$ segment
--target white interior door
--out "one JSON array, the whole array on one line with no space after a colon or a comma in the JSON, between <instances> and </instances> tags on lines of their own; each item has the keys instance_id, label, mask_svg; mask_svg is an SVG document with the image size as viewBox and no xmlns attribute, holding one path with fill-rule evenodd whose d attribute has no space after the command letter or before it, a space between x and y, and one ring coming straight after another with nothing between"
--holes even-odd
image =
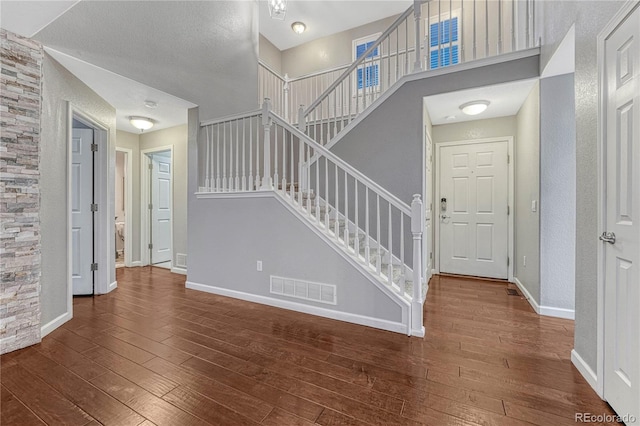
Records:
<instances>
[{"instance_id":1,"label":"white interior door","mask_svg":"<svg viewBox=\"0 0 640 426\"><path fill-rule=\"evenodd\" d=\"M446 146L440 147L440 182L439 195L440 199L436 201L440 227L439 240L440 272L447 273L505 279L508 278L508 141L504 141Z\"/></svg>"},{"instance_id":2,"label":"white interior door","mask_svg":"<svg viewBox=\"0 0 640 426\"><path fill-rule=\"evenodd\" d=\"M72 283L74 295L88 295L93 294L93 276L92 265L94 261L93 252L93 213L91 208L93 201L93 154L91 147L93 140L93 129L78 129L74 128L72 136L72 168L71 172L72 222L71 236L72 248Z\"/></svg>"},{"instance_id":3,"label":"white interior door","mask_svg":"<svg viewBox=\"0 0 640 426\"><path fill-rule=\"evenodd\" d=\"M636 216L640 211L640 95L640 7L635 9L605 42L606 126L606 193L605 234L600 237L604 246L605 289L604 342L604 397L618 414L636 417L636 421L627 424L640 424L640 309L640 276L638 272L640 228Z\"/></svg>"},{"instance_id":4,"label":"white interior door","mask_svg":"<svg viewBox=\"0 0 640 426\"><path fill-rule=\"evenodd\" d=\"M172 205L171 194L171 173L172 161L170 152L165 153L156 153L151 156L151 203L152 207L151 212L151 242L152 246L151 253L151 263L156 264L168 262L172 261L171 234Z\"/></svg>"}]
</instances>

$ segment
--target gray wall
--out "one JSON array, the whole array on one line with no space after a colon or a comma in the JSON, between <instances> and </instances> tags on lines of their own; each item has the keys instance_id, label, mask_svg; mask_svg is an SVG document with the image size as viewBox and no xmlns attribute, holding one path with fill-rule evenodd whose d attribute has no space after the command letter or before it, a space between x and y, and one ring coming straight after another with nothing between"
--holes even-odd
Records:
<instances>
[{"instance_id":1,"label":"gray wall","mask_svg":"<svg viewBox=\"0 0 640 426\"><path fill-rule=\"evenodd\" d=\"M141 261L140 250L140 162L139 135L119 130L116 132L116 147L132 149L132 176L130 176L132 188L131 225L131 229L124 229L129 236L126 238L132 238L132 246L131 261L136 262Z\"/></svg>"},{"instance_id":2,"label":"gray wall","mask_svg":"<svg viewBox=\"0 0 640 426\"><path fill-rule=\"evenodd\" d=\"M576 175L575 98L573 73L559 76L540 80L541 121L545 124L541 129L540 158L541 171L540 175L541 193L540 219L541 239L540 301L542 305L567 309L574 309L575 305Z\"/></svg>"},{"instance_id":3,"label":"gray wall","mask_svg":"<svg viewBox=\"0 0 640 426\"><path fill-rule=\"evenodd\" d=\"M597 35L624 2L616 1L595 1L589 3L588 12L582 2L569 1L537 2L538 17L536 21L542 26L539 31L543 41L541 62L542 68L547 63L571 26L575 21L576 39L575 77L576 143L576 216L575 319L575 349L590 367L595 371L597 356L597 237L598 233L597 220L597 126L598 108ZM545 127L547 123L543 121L540 126Z\"/></svg>"},{"instance_id":4,"label":"gray wall","mask_svg":"<svg viewBox=\"0 0 640 426\"><path fill-rule=\"evenodd\" d=\"M357 169L405 202L410 204L413 194L423 194L423 100L425 96L476 87L529 78L538 76L538 56L531 57L424 79L406 83L367 116L330 149Z\"/></svg>"},{"instance_id":5,"label":"gray wall","mask_svg":"<svg viewBox=\"0 0 640 426\"><path fill-rule=\"evenodd\" d=\"M166 129L141 134L139 138L139 143L140 151L169 145L173 145L173 194L173 254L172 256L174 268L176 265L176 256L179 254L187 255L187 139L187 124Z\"/></svg>"},{"instance_id":6,"label":"gray wall","mask_svg":"<svg viewBox=\"0 0 640 426\"><path fill-rule=\"evenodd\" d=\"M68 154L67 127L67 100L76 108L108 126L109 134L108 151L112 159L109 169L112 178L115 165L115 142L116 136L115 121L115 109L48 55L45 54L43 65L42 136L41 157L47 161L41 161L41 219L42 241L42 280L41 299L42 313L41 320L44 325L67 311L67 274L68 252L67 237L70 231L67 227L67 185L67 158ZM110 207L113 211L113 179L108 179ZM112 258L109 267L109 282L115 282L115 270ZM111 221L109 235L114 235L114 227Z\"/></svg>"},{"instance_id":7,"label":"gray wall","mask_svg":"<svg viewBox=\"0 0 640 426\"><path fill-rule=\"evenodd\" d=\"M196 200L199 206L191 216L190 223L207 225L194 226L199 230L190 235L190 255L191 262L188 272L188 281L253 294L302 303L323 308L397 322L402 322L401 308L344 259L333 249L276 200L272 198L247 198L243 199L210 199ZM337 285L337 306L300 300L269 294L269 279L271 275ZM258 260L263 261L263 272L258 272L255 265Z\"/></svg>"},{"instance_id":8,"label":"gray wall","mask_svg":"<svg viewBox=\"0 0 640 426\"><path fill-rule=\"evenodd\" d=\"M539 83L535 84L517 115L517 133L515 147L515 244L514 275L530 293L536 303L540 304L540 201L540 122ZM531 206L534 200L538 203L536 212L532 212ZM524 263L524 256L526 256L526 267Z\"/></svg>"},{"instance_id":9,"label":"gray wall","mask_svg":"<svg viewBox=\"0 0 640 426\"><path fill-rule=\"evenodd\" d=\"M435 144L445 142L479 139L508 136L516 136L517 125L515 116L504 117L469 121L458 123L433 126L433 140Z\"/></svg>"},{"instance_id":10,"label":"gray wall","mask_svg":"<svg viewBox=\"0 0 640 426\"><path fill-rule=\"evenodd\" d=\"M282 69L282 52L275 46L266 38L261 34L259 36L259 59L267 64L271 69L279 74L279 75L284 76L284 73Z\"/></svg>"},{"instance_id":11,"label":"gray wall","mask_svg":"<svg viewBox=\"0 0 640 426\"><path fill-rule=\"evenodd\" d=\"M311 73L350 64L353 62L353 49L352 44L353 40L385 31L395 20L397 15L348 30L314 40L310 42L282 51L282 71L288 73L291 78L297 77Z\"/></svg>"}]
</instances>

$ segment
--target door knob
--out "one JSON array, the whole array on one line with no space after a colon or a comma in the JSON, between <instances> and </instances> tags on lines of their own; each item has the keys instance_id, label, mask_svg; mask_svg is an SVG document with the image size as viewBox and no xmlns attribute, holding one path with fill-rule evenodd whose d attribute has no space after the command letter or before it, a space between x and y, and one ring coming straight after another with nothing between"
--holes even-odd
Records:
<instances>
[{"instance_id":1,"label":"door knob","mask_svg":"<svg viewBox=\"0 0 640 426\"><path fill-rule=\"evenodd\" d=\"M441 214L441 219L444 220L449 218L452 216L442 215Z\"/></svg>"},{"instance_id":2,"label":"door knob","mask_svg":"<svg viewBox=\"0 0 640 426\"><path fill-rule=\"evenodd\" d=\"M611 244L615 244L616 240L616 238L615 233L611 232L606 232L606 231L601 234L603 235L599 236L599 238L601 241L606 242Z\"/></svg>"}]
</instances>

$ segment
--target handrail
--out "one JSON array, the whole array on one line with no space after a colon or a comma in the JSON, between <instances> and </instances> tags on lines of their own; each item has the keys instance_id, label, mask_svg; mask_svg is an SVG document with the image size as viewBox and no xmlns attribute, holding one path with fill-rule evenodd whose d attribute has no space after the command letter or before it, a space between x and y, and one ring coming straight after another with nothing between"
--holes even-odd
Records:
<instances>
[{"instance_id":1,"label":"handrail","mask_svg":"<svg viewBox=\"0 0 640 426\"><path fill-rule=\"evenodd\" d=\"M330 73L344 69L346 69L351 64L345 64L340 66L339 66L314 72L296 77L290 78L286 81L289 81L290 83L310 78L319 76L321 75Z\"/></svg>"},{"instance_id":2,"label":"handrail","mask_svg":"<svg viewBox=\"0 0 640 426\"><path fill-rule=\"evenodd\" d=\"M374 51L392 32L414 12L415 5L411 5L408 9L393 22L370 47L341 74L339 78L334 81L304 112L305 117L318 106L326 97L364 61L367 59L368 55Z\"/></svg>"},{"instance_id":3,"label":"handrail","mask_svg":"<svg viewBox=\"0 0 640 426\"><path fill-rule=\"evenodd\" d=\"M253 110L248 112L240 113L223 117L216 119L205 121L200 122L200 127L204 127L206 126L213 125L229 121L245 118L253 117L261 114L263 109L259 108L261 109Z\"/></svg>"},{"instance_id":4,"label":"handrail","mask_svg":"<svg viewBox=\"0 0 640 426\"><path fill-rule=\"evenodd\" d=\"M276 123L285 128L301 140L305 140L313 149L329 159L341 168L349 173L362 183L378 194L399 210L410 216L411 212L410 206L353 167L335 154L318 143L305 134L272 111L270 111L270 116Z\"/></svg>"},{"instance_id":5,"label":"handrail","mask_svg":"<svg viewBox=\"0 0 640 426\"><path fill-rule=\"evenodd\" d=\"M283 82L290 81L292 80L288 80L284 78L286 77L283 77L276 71L271 68L267 63L260 59L258 61L259 65L260 65Z\"/></svg>"}]
</instances>

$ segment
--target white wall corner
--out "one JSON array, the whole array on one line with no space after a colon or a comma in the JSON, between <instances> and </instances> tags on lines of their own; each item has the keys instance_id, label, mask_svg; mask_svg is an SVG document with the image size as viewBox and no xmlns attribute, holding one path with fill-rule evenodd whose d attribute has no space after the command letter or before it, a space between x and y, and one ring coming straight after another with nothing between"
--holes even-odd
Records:
<instances>
[{"instance_id":1,"label":"white wall corner","mask_svg":"<svg viewBox=\"0 0 640 426\"><path fill-rule=\"evenodd\" d=\"M58 328L71 319L73 316L71 312L65 312L59 316L48 323L41 326L41 338L43 338Z\"/></svg>"},{"instance_id":2,"label":"white wall corner","mask_svg":"<svg viewBox=\"0 0 640 426\"><path fill-rule=\"evenodd\" d=\"M537 302L532 296L526 288L519 280L517 277L514 277L514 281L516 285L519 289L525 298L529 303L532 307L536 313L540 314L540 307Z\"/></svg>"},{"instance_id":3,"label":"white wall corner","mask_svg":"<svg viewBox=\"0 0 640 426\"><path fill-rule=\"evenodd\" d=\"M171 273L183 275L187 276L187 269L185 268L177 267L177 266L171 268Z\"/></svg>"},{"instance_id":4,"label":"white wall corner","mask_svg":"<svg viewBox=\"0 0 640 426\"><path fill-rule=\"evenodd\" d=\"M598 394L598 382L596 373L592 369L576 351L574 348L571 352L571 359L572 363L580 373L584 377L587 382L602 399L602 395Z\"/></svg>"}]
</instances>

